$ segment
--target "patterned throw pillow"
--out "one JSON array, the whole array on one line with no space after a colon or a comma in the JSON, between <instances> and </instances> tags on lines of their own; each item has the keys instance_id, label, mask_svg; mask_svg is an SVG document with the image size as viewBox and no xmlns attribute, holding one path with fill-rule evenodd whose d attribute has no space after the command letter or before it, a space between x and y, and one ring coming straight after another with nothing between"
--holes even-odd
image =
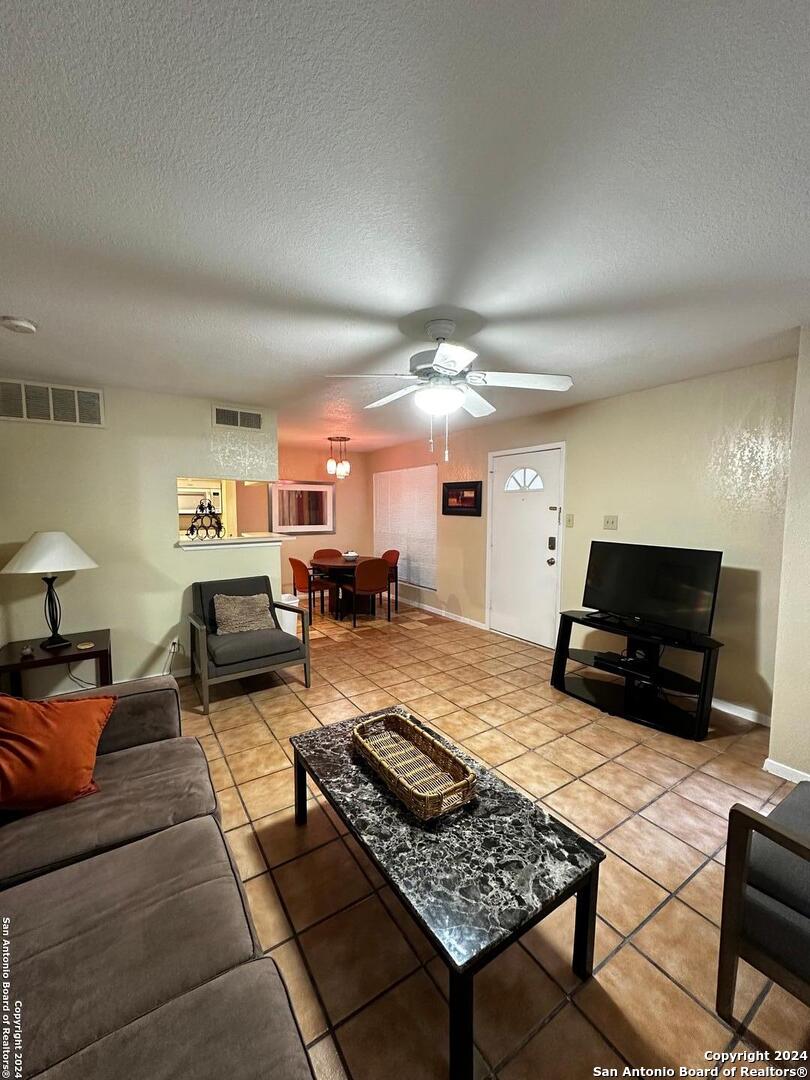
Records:
<instances>
[{"instance_id":1,"label":"patterned throw pillow","mask_svg":"<svg viewBox=\"0 0 810 1080\"><path fill-rule=\"evenodd\" d=\"M274 629L276 625L271 614L267 593L258 593L253 595L241 596L214 594L214 607L218 634L224 634L263 629Z\"/></svg>"}]
</instances>

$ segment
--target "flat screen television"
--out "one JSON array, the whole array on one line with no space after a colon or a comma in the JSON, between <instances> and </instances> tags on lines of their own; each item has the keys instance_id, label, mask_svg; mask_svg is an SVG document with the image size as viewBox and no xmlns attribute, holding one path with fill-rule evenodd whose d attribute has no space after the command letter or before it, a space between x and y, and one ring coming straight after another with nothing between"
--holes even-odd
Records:
<instances>
[{"instance_id":1,"label":"flat screen television","mask_svg":"<svg viewBox=\"0 0 810 1080\"><path fill-rule=\"evenodd\" d=\"M722 553L717 551L610 542L592 541L583 600L584 606L614 615L691 633L710 634L713 619Z\"/></svg>"}]
</instances>

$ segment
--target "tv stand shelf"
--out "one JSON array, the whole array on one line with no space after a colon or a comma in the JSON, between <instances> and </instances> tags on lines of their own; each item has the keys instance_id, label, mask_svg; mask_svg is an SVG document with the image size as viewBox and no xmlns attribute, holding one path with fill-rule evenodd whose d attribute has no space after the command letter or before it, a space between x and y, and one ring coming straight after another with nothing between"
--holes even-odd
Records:
<instances>
[{"instance_id":1,"label":"tv stand shelf","mask_svg":"<svg viewBox=\"0 0 810 1080\"><path fill-rule=\"evenodd\" d=\"M626 621L586 611L566 611L561 616L551 680L553 687L606 712L671 733L698 740L703 739L708 731L717 661L722 643L704 635L680 635L633 621ZM626 648L609 651L570 648L571 631L574 624L626 638ZM701 678L695 679L660 664L664 647L702 655ZM593 670L592 675L566 671L569 660ZM615 678L600 678L599 670Z\"/></svg>"}]
</instances>

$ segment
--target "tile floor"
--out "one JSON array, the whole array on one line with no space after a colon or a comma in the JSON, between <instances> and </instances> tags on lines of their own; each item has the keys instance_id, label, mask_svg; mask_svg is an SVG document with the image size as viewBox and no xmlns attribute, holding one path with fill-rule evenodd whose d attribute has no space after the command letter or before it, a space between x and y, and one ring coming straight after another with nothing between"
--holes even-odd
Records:
<instances>
[{"instance_id":1,"label":"tile floor","mask_svg":"<svg viewBox=\"0 0 810 1080\"><path fill-rule=\"evenodd\" d=\"M718 713L705 743L687 742L602 713L549 688L550 652L403 606L393 621L363 620L356 631L318 615L312 632L313 686L305 690L300 669L220 687L207 720L192 686L182 687L184 733L198 737L209 759L226 829L263 945L282 969L318 1080L381 1080L393 1077L429 1080L446 1077L445 967L363 854L320 800L313 804L306 828L294 826L290 735L399 702L477 756L487 767L603 846L595 977L582 986L570 970L574 901L560 908L487 967L476 979L476 1074L512 1080L573 1080L592 1076L594 1067L702 1065L702 1052L736 1046L810 1048L810 1010L743 964L734 1012L742 1024L732 1031L713 1012L727 811L737 801L767 813L792 787L761 769L767 750L767 730Z\"/></svg>"}]
</instances>

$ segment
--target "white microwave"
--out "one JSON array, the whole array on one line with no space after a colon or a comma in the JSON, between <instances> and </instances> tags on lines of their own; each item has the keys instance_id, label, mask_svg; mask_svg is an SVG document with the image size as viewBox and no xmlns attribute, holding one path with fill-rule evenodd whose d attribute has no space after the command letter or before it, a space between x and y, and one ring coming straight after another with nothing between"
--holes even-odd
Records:
<instances>
[{"instance_id":1,"label":"white microwave","mask_svg":"<svg viewBox=\"0 0 810 1080\"><path fill-rule=\"evenodd\" d=\"M178 491L178 515L195 515L200 502L210 502L216 513L220 514L222 510L221 490L217 488L189 487L180 487Z\"/></svg>"}]
</instances>

